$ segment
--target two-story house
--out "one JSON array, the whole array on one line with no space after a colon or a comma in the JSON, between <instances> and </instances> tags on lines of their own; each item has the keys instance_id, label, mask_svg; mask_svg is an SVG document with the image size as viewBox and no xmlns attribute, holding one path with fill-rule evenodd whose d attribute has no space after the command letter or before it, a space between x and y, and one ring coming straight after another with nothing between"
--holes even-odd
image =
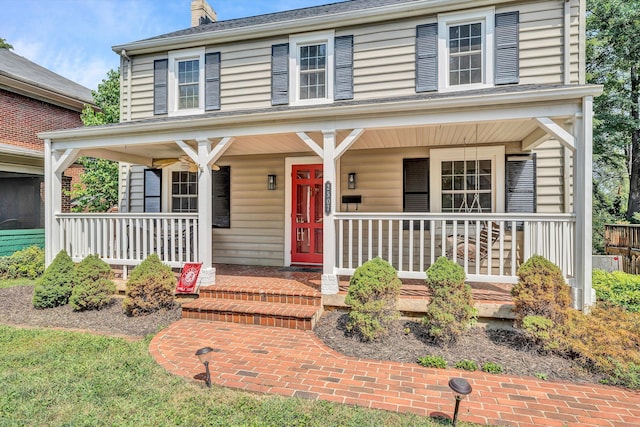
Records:
<instances>
[{"instance_id":1,"label":"two-story house","mask_svg":"<svg viewBox=\"0 0 640 427\"><path fill-rule=\"evenodd\" d=\"M44 152L43 141L37 138L37 132L82 126L80 114L85 104L93 104L92 90L65 78L7 49L0 48L0 256L5 256L30 245L44 246ZM74 173L82 169L75 166L65 172L65 190L70 190L72 179L78 175ZM65 208L69 209L69 197L65 197Z\"/></svg>"},{"instance_id":2,"label":"two-story house","mask_svg":"<svg viewBox=\"0 0 640 427\"><path fill-rule=\"evenodd\" d=\"M537 253L558 264L573 287L576 306L591 305L591 154L592 100L602 89L585 83L585 0L356 0L214 23L209 15L201 25L112 48L121 56L121 124L44 133L48 179L47 260L64 247L76 259L95 252L113 264L134 265L152 251L174 266L195 258L209 268L214 263L281 266L322 265L322 293L337 293L337 276L351 274L358 265L377 255L389 260L404 278L419 278L436 258L444 254L463 265L470 281L515 283L518 265ZM80 154L121 160L121 206L118 215L61 215L58 194L61 171Z\"/></svg>"}]
</instances>

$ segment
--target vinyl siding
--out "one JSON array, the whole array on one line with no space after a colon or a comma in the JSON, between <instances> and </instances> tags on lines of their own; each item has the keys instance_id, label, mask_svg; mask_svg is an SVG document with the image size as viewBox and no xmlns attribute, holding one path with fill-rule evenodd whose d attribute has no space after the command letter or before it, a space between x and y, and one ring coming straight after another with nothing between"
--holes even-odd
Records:
<instances>
[{"instance_id":1,"label":"vinyl siding","mask_svg":"<svg viewBox=\"0 0 640 427\"><path fill-rule=\"evenodd\" d=\"M436 15L355 27L336 29L336 35L354 35L354 99L358 100L415 94L415 33L417 25L437 21ZM517 3L495 9L497 13L520 11L520 84L547 84L564 82L564 2L560 0L545 0ZM287 36L260 40L207 47L207 51L221 51L221 111L270 107L271 85L271 45L289 41ZM132 89L129 95L123 87L123 103L131 102L131 119L136 120L153 116L153 60L166 58L167 54L135 56L132 66ZM581 76L580 28L581 0L571 0L570 59L571 83L579 83Z\"/></svg>"},{"instance_id":2,"label":"vinyl siding","mask_svg":"<svg viewBox=\"0 0 640 427\"><path fill-rule=\"evenodd\" d=\"M537 213L564 213L564 157L565 151L562 145L557 141L551 140L542 144L533 151L536 153L537 167Z\"/></svg>"}]
</instances>

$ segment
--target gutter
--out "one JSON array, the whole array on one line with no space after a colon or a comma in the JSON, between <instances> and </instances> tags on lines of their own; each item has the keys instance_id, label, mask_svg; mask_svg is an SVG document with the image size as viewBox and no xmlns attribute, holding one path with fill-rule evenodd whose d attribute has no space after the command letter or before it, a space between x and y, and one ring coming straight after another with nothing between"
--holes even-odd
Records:
<instances>
[{"instance_id":1,"label":"gutter","mask_svg":"<svg viewBox=\"0 0 640 427\"><path fill-rule=\"evenodd\" d=\"M0 144L0 153L4 154L21 156L25 157L40 158L44 158L44 151L33 150L11 145L5 144Z\"/></svg>"},{"instance_id":2,"label":"gutter","mask_svg":"<svg viewBox=\"0 0 640 427\"><path fill-rule=\"evenodd\" d=\"M317 108L284 109L276 111L262 111L253 113L245 110L234 111L230 114L202 117L198 116L166 121L134 121L123 124L40 132L36 135L41 139L64 140L89 139L93 137L102 137L107 133L111 137L136 133L189 130L193 131L194 127L254 124L258 122L290 121L312 119L325 122L331 117L338 116L343 117L370 114L388 114L449 109L489 106L497 106L541 102L574 100L581 103L584 96L597 96L602 93L602 85L585 85L550 89L539 89L523 92L503 93L488 95L486 93L467 96L460 96L431 99L416 99L385 102L374 102L354 105L350 104L330 105Z\"/></svg>"},{"instance_id":3,"label":"gutter","mask_svg":"<svg viewBox=\"0 0 640 427\"><path fill-rule=\"evenodd\" d=\"M36 98L46 102L67 108L71 108L81 112L85 105L90 105L95 108L93 104L93 100L87 101L66 95L46 87L27 80L20 79L10 74L0 71L0 87L3 87L10 91L33 98Z\"/></svg>"},{"instance_id":4,"label":"gutter","mask_svg":"<svg viewBox=\"0 0 640 427\"><path fill-rule=\"evenodd\" d=\"M221 30L214 30L168 37L150 39L112 46L112 50L119 55L124 50L130 55L137 55L213 43L219 44L252 39L278 36L282 37L299 32L307 32L320 30L330 27L335 29L347 26L353 27L358 25L411 17L432 17L439 13L455 10L492 6L513 2L513 0L420 0L403 3L350 11L339 12L283 21L276 21L262 24L243 26Z\"/></svg>"}]
</instances>

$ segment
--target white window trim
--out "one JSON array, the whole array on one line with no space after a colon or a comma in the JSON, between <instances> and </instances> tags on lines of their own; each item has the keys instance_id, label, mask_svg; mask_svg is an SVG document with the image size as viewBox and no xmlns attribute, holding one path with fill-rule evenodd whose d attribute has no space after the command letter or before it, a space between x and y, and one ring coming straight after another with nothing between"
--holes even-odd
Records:
<instances>
[{"instance_id":1,"label":"white window trim","mask_svg":"<svg viewBox=\"0 0 640 427\"><path fill-rule=\"evenodd\" d=\"M294 36L289 37L289 68L290 72L289 87L289 91L291 98L290 105L315 105L332 103L334 99L334 43L335 31L328 32L317 32ZM300 98L300 66L299 47L303 45L326 43L326 50L327 54L326 65L326 98L321 98L302 100Z\"/></svg>"},{"instance_id":2,"label":"white window trim","mask_svg":"<svg viewBox=\"0 0 640 427\"><path fill-rule=\"evenodd\" d=\"M439 91L453 91L477 89L490 87L494 87L494 71L495 43L494 39L495 23L495 8L484 8L471 11L438 14L438 81ZM448 39L449 33L448 28L452 25L458 25L475 22L482 22L482 32L483 82L479 83L464 85L457 85L451 86L449 83L449 46Z\"/></svg>"},{"instance_id":3,"label":"white window trim","mask_svg":"<svg viewBox=\"0 0 640 427\"><path fill-rule=\"evenodd\" d=\"M200 48L187 49L168 52L169 65L168 80L168 116L180 116L204 113L204 109L205 61L205 47ZM199 80L198 84L199 94L199 104L198 108L178 110L178 105L178 64L180 61L191 60L199 59Z\"/></svg>"},{"instance_id":4,"label":"white window trim","mask_svg":"<svg viewBox=\"0 0 640 427\"><path fill-rule=\"evenodd\" d=\"M430 150L430 204L432 212L442 212L441 197L442 197L441 178L442 173L441 166L443 161L478 160L492 160L492 205L494 208L493 212L504 213L505 207L505 150L504 146L484 147L469 147L457 148L435 149Z\"/></svg>"}]
</instances>

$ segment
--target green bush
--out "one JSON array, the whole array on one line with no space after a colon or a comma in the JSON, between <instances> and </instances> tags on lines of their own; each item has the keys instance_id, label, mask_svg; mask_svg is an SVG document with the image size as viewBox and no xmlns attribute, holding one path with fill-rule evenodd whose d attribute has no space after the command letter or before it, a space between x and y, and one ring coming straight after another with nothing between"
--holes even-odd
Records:
<instances>
[{"instance_id":1,"label":"green bush","mask_svg":"<svg viewBox=\"0 0 640 427\"><path fill-rule=\"evenodd\" d=\"M518 283L513 287L512 291L515 307L516 325L521 325L524 318L531 315L545 317L552 320L557 325L563 324L567 316L567 310L570 306L570 287L567 285L560 269L542 256L535 255L525 262L518 270Z\"/></svg>"},{"instance_id":2,"label":"green bush","mask_svg":"<svg viewBox=\"0 0 640 427\"><path fill-rule=\"evenodd\" d=\"M445 369L447 365L446 360L442 356L426 355L426 356L417 358L417 363L421 365L421 366L434 368Z\"/></svg>"},{"instance_id":3,"label":"green bush","mask_svg":"<svg viewBox=\"0 0 640 427\"><path fill-rule=\"evenodd\" d=\"M554 323L552 320L542 316L534 315L524 316L522 320L521 326L527 336L546 350L550 350L558 348L558 344L553 335L554 327Z\"/></svg>"},{"instance_id":4,"label":"green bush","mask_svg":"<svg viewBox=\"0 0 640 427\"><path fill-rule=\"evenodd\" d=\"M115 290L115 286L114 281L110 280L113 276L110 266L97 255L89 255L75 267L75 283L69 301L74 311L101 309L111 304Z\"/></svg>"},{"instance_id":5,"label":"green bush","mask_svg":"<svg viewBox=\"0 0 640 427\"><path fill-rule=\"evenodd\" d=\"M634 312L640 312L640 275L634 275L618 271L610 273L603 270L595 269L592 274L592 285L596 292L597 299L601 301L607 301L623 307L628 310Z\"/></svg>"},{"instance_id":6,"label":"green bush","mask_svg":"<svg viewBox=\"0 0 640 427\"><path fill-rule=\"evenodd\" d=\"M11 255L6 257L0 257L0 279L6 279L25 278L34 279L40 277L44 271L44 251L37 246L32 246L15 252Z\"/></svg>"},{"instance_id":7,"label":"green bush","mask_svg":"<svg viewBox=\"0 0 640 427\"><path fill-rule=\"evenodd\" d=\"M445 345L455 341L474 323L477 316L477 311L474 307L470 286L465 283L465 274L462 267L444 257L440 257L427 271L426 284L431 294L430 300L426 310L426 314L422 321L431 336Z\"/></svg>"},{"instance_id":8,"label":"green bush","mask_svg":"<svg viewBox=\"0 0 640 427\"><path fill-rule=\"evenodd\" d=\"M67 253L63 249L56 257L46 270L35 286L32 302L34 307L41 309L54 307L67 304L73 288L75 273L74 274L75 265Z\"/></svg>"},{"instance_id":9,"label":"green bush","mask_svg":"<svg viewBox=\"0 0 640 427\"><path fill-rule=\"evenodd\" d=\"M481 370L488 373L496 374L500 374L504 372L504 371L503 367L499 364L491 362L487 362L482 365L482 366Z\"/></svg>"},{"instance_id":10,"label":"green bush","mask_svg":"<svg viewBox=\"0 0 640 427\"><path fill-rule=\"evenodd\" d=\"M374 258L356 269L350 281L348 293L344 301L351 307L347 324L347 330L357 332L363 340L368 341L373 340L387 333L391 322L399 318L399 313L397 309L397 303L401 286L401 282L397 276L396 270L386 261L379 258Z\"/></svg>"},{"instance_id":11,"label":"green bush","mask_svg":"<svg viewBox=\"0 0 640 427\"><path fill-rule=\"evenodd\" d=\"M454 366L459 369L461 369L469 371L476 371L478 368L476 361L465 359L460 361L456 362Z\"/></svg>"},{"instance_id":12,"label":"green bush","mask_svg":"<svg viewBox=\"0 0 640 427\"><path fill-rule=\"evenodd\" d=\"M123 303L123 307L127 315L134 316L139 316L148 314L164 308L169 309L173 308L175 304L175 299L174 294L176 282L175 277L170 267L162 263L157 254L151 254L139 265L133 270L127 283L126 292L126 297Z\"/></svg>"}]
</instances>

